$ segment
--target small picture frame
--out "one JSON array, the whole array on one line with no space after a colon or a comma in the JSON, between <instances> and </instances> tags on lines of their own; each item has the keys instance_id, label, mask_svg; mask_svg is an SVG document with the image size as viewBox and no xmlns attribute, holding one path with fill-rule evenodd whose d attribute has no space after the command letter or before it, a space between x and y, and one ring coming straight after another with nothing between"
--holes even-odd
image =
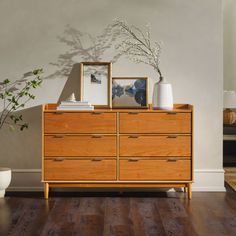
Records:
<instances>
[{"instance_id":1,"label":"small picture frame","mask_svg":"<svg viewBox=\"0 0 236 236\"><path fill-rule=\"evenodd\" d=\"M97 108L111 108L111 74L112 66L111 62L81 62L80 65L80 100L83 101L87 101L89 102Z\"/></svg>"},{"instance_id":2,"label":"small picture frame","mask_svg":"<svg viewBox=\"0 0 236 236\"><path fill-rule=\"evenodd\" d=\"M148 78L146 77L113 77L112 80L112 107L115 108L134 108L138 109L143 108L148 108Z\"/></svg>"}]
</instances>

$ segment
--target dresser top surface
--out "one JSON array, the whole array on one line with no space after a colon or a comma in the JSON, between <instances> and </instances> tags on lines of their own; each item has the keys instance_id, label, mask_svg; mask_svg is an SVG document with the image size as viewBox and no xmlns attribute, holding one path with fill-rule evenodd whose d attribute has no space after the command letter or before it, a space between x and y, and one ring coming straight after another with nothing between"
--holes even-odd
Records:
<instances>
[{"instance_id":1,"label":"dresser top surface","mask_svg":"<svg viewBox=\"0 0 236 236\"><path fill-rule=\"evenodd\" d=\"M120 109L101 108L92 110L57 110L57 108L58 104L54 103L51 103L43 105L43 111L46 112L64 112L62 113L71 112L113 112L131 112L154 113L173 112L184 112L188 113L193 111L193 106L189 104L174 104L174 108L171 110L152 109L151 105L149 105L149 108L145 109L131 109L123 108L125 109L118 108Z\"/></svg>"}]
</instances>

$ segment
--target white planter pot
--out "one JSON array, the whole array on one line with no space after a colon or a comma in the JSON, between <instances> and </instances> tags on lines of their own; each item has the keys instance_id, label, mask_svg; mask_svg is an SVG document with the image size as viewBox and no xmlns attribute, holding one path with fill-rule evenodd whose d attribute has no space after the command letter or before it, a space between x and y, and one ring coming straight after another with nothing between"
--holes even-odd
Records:
<instances>
[{"instance_id":1,"label":"white planter pot","mask_svg":"<svg viewBox=\"0 0 236 236\"><path fill-rule=\"evenodd\" d=\"M160 82L155 83L153 91L153 101L152 105L153 109L162 109L169 110L173 109L173 99L172 86L171 84L164 81Z\"/></svg>"},{"instance_id":2,"label":"white planter pot","mask_svg":"<svg viewBox=\"0 0 236 236\"><path fill-rule=\"evenodd\" d=\"M1 168L0 166L0 198L3 198L5 195L5 191L6 189L9 185L11 181L11 169L7 168Z\"/></svg>"}]
</instances>

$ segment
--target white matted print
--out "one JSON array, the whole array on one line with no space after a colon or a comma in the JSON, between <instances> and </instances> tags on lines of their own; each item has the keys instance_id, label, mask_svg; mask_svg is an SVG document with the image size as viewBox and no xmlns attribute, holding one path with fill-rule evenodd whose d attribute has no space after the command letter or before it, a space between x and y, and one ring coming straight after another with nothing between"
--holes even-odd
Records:
<instances>
[{"instance_id":1,"label":"white matted print","mask_svg":"<svg viewBox=\"0 0 236 236\"><path fill-rule=\"evenodd\" d=\"M81 85L81 100L85 101L89 101L91 104L96 106L97 107L110 107L111 103L110 94L111 96L110 87L111 65L112 64L107 62L101 63L103 62L84 62L82 63L81 64L81 79L80 77Z\"/></svg>"}]
</instances>

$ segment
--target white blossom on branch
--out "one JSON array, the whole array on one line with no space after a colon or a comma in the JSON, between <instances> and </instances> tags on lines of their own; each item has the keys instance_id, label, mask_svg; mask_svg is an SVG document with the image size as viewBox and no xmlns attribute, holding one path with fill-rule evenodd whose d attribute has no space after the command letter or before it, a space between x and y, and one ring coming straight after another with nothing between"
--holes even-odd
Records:
<instances>
[{"instance_id":1,"label":"white blossom on branch","mask_svg":"<svg viewBox=\"0 0 236 236\"><path fill-rule=\"evenodd\" d=\"M121 41L116 45L116 49L120 51L120 54L125 54L128 58L136 63L143 63L148 65L152 67L158 73L160 77L160 82L163 78L159 66L160 62L161 44L158 42L152 42L151 39L150 27L146 25L145 31L143 31L139 28L133 25L129 26L126 22L118 19L114 21L113 27L115 32L119 31L120 33Z\"/></svg>"}]
</instances>

